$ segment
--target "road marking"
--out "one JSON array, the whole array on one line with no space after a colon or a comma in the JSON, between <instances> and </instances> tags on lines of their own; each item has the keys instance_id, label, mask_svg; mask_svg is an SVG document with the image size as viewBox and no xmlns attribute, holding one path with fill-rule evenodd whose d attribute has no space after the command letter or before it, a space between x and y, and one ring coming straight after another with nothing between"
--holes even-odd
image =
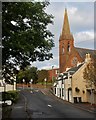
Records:
<instances>
[{"instance_id":1,"label":"road marking","mask_svg":"<svg viewBox=\"0 0 96 120\"><path fill-rule=\"evenodd\" d=\"M48 107L52 107L52 105L48 104Z\"/></svg>"}]
</instances>

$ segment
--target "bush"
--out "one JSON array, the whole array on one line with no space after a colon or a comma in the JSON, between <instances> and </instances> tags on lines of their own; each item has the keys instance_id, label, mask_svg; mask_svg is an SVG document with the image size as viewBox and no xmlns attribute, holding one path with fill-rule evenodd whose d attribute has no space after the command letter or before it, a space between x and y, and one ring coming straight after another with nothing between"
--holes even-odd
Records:
<instances>
[{"instance_id":1,"label":"bush","mask_svg":"<svg viewBox=\"0 0 96 120\"><path fill-rule=\"evenodd\" d=\"M13 101L11 102L14 103L18 100L19 96L19 95L18 91L9 91L7 92L3 92L2 95L2 100L4 101L9 100Z\"/></svg>"}]
</instances>

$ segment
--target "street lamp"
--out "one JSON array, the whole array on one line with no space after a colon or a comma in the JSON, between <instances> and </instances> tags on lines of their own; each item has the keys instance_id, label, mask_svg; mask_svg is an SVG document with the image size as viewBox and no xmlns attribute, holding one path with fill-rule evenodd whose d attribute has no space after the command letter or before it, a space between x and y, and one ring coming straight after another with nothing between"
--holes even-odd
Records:
<instances>
[{"instance_id":1,"label":"street lamp","mask_svg":"<svg viewBox=\"0 0 96 120\"><path fill-rule=\"evenodd\" d=\"M45 83L45 87L47 87L47 78L44 79Z\"/></svg>"},{"instance_id":2,"label":"street lamp","mask_svg":"<svg viewBox=\"0 0 96 120\"><path fill-rule=\"evenodd\" d=\"M24 90L24 85L25 79L23 79L23 88Z\"/></svg>"},{"instance_id":3,"label":"street lamp","mask_svg":"<svg viewBox=\"0 0 96 120\"><path fill-rule=\"evenodd\" d=\"M30 80L31 88L31 94L32 92L32 85L33 79Z\"/></svg>"}]
</instances>

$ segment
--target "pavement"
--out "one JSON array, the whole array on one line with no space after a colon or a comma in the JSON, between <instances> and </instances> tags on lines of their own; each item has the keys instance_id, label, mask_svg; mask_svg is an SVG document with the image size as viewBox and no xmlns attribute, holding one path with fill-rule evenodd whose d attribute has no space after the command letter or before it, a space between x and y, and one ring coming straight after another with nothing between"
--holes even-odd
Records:
<instances>
[{"instance_id":1,"label":"pavement","mask_svg":"<svg viewBox=\"0 0 96 120\"><path fill-rule=\"evenodd\" d=\"M28 114L26 110L26 101L25 103L26 99L23 97L25 96L21 96L17 103L12 106L12 110L11 114L10 119L15 118L21 118L22 115L22 118L28 118ZM66 101L56 97L57 96L54 96L50 90L46 88L40 88L42 89L39 88L40 91L41 89L41 92L46 95L48 95L52 97L55 97L56 99L71 105L78 108L92 113L96 114L96 105L91 105L88 103L80 103L74 104L76 103L70 103Z\"/></svg>"},{"instance_id":2,"label":"pavement","mask_svg":"<svg viewBox=\"0 0 96 120\"><path fill-rule=\"evenodd\" d=\"M26 104L24 96L22 96L24 95L20 96L19 101L18 99L17 103L12 105L12 109L10 117L10 119L18 119L18 118L22 119L23 117L23 119L28 117L28 115L26 111Z\"/></svg>"}]
</instances>

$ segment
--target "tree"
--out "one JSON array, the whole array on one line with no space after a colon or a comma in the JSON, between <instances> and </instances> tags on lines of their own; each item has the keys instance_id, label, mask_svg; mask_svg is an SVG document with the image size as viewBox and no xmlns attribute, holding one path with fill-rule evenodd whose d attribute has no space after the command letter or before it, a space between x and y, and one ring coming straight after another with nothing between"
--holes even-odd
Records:
<instances>
[{"instance_id":1,"label":"tree","mask_svg":"<svg viewBox=\"0 0 96 120\"><path fill-rule=\"evenodd\" d=\"M25 79L26 84L30 82L31 79L33 79L33 83L37 83L38 78L37 69L38 68L34 67L29 68L31 67L27 67L23 70L20 70L17 76L17 79L19 83L20 83L24 82L21 80Z\"/></svg>"},{"instance_id":2,"label":"tree","mask_svg":"<svg viewBox=\"0 0 96 120\"><path fill-rule=\"evenodd\" d=\"M95 91L96 87L95 89L96 85L96 63L92 62L90 62L90 64L89 62L84 70L83 77L86 81L87 85L92 89L90 89L91 95L91 104L92 106L93 97L92 93L93 95L93 88Z\"/></svg>"},{"instance_id":3,"label":"tree","mask_svg":"<svg viewBox=\"0 0 96 120\"><path fill-rule=\"evenodd\" d=\"M48 71L46 70L38 70L38 82L42 82L43 84L45 77L48 81Z\"/></svg>"},{"instance_id":4,"label":"tree","mask_svg":"<svg viewBox=\"0 0 96 120\"><path fill-rule=\"evenodd\" d=\"M89 62L84 70L83 75L83 76L86 81L89 85L90 87L93 83L94 86L96 86L96 63L94 63L90 62L90 64Z\"/></svg>"},{"instance_id":5,"label":"tree","mask_svg":"<svg viewBox=\"0 0 96 120\"><path fill-rule=\"evenodd\" d=\"M53 23L52 18L53 20L53 16L46 13L45 11L46 7L50 4L47 2L3 2L2 5L2 43L3 47L2 54L2 61L3 71L4 77L10 79L10 77L14 72L16 75L17 71L17 65L20 69L24 69L28 65L30 65L30 62L37 61L37 60L41 61L48 60L51 58L52 58L52 54L50 51L54 45L53 40L53 35L48 29L48 25Z\"/></svg>"}]
</instances>

